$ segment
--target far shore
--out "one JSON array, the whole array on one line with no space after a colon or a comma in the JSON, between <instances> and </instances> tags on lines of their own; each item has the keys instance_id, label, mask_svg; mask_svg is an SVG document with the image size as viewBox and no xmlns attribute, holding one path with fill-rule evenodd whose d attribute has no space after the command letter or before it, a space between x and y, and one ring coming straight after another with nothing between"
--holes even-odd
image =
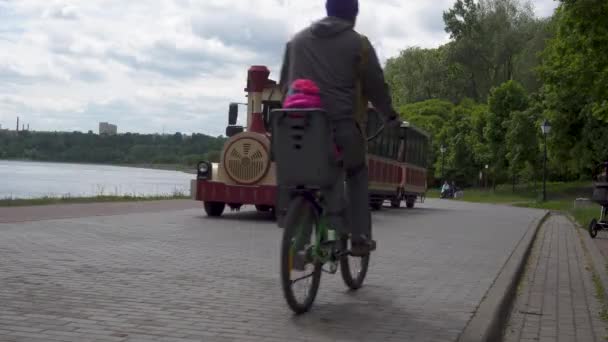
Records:
<instances>
[{"instance_id":1,"label":"far shore","mask_svg":"<svg viewBox=\"0 0 608 342\"><path fill-rule=\"evenodd\" d=\"M134 168L149 169L171 171L177 171L186 173L191 174L196 174L195 166L191 166L179 164L166 164L144 163L136 163L132 164L124 163L95 163L83 162L61 161L41 160L19 159L0 159L0 161L17 162L26 162L45 163L64 164L87 165L99 165L108 166L125 167Z\"/></svg>"},{"instance_id":2,"label":"far shore","mask_svg":"<svg viewBox=\"0 0 608 342\"><path fill-rule=\"evenodd\" d=\"M27 199L15 198L0 199L0 207L17 207L36 206L60 204L77 204L92 203L115 202L143 202L169 200L179 200L190 199L190 197L185 194L177 193L173 195L161 196L132 196L128 195L122 196L110 196L102 195L87 197L47 197Z\"/></svg>"}]
</instances>

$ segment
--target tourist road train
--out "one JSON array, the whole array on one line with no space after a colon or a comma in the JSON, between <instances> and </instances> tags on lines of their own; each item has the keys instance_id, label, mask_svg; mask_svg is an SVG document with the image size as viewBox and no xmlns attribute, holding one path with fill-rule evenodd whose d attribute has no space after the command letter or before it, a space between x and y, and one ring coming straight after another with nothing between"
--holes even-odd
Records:
<instances>
[{"instance_id":1,"label":"tourist road train","mask_svg":"<svg viewBox=\"0 0 608 342\"><path fill-rule=\"evenodd\" d=\"M226 131L227 140L220 154L220 162L201 161L197 167L197 177L191 181L191 195L193 199L203 202L207 216L220 217L227 208L238 210L245 205L253 205L260 212L275 212L278 193L275 170L275 164L271 159L271 138L269 117L272 110L281 108L283 96L277 83L269 78L270 72L266 66L253 66L248 69L246 90L247 103L233 103L229 104L228 125ZM370 206L378 211L386 201L390 202L392 208L399 208L404 201L407 208L413 208L418 198L422 198L427 190L427 157L430 137L426 132L405 121L399 127L391 130L386 129L375 139L368 144L368 154ZM237 125L239 104L247 107L246 127ZM368 122L367 127L368 132L374 132L379 123Z\"/></svg>"}]
</instances>

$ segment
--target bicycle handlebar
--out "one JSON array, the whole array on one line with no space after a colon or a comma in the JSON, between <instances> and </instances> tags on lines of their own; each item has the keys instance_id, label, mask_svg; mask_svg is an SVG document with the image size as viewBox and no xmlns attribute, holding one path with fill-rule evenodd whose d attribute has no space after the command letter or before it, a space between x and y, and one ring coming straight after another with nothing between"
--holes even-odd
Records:
<instances>
[{"instance_id":1,"label":"bicycle handlebar","mask_svg":"<svg viewBox=\"0 0 608 342\"><path fill-rule=\"evenodd\" d=\"M382 126L372 135L373 136L367 137L367 141L369 142L373 140L379 136L385 128L386 126L385 122L384 124L380 125Z\"/></svg>"}]
</instances>

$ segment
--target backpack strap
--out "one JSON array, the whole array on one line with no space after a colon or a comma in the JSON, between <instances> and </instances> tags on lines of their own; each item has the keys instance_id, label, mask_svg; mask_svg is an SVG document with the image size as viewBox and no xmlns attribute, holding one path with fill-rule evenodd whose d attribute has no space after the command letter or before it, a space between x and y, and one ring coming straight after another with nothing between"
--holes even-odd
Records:
<instances>
[{"instance_id":1,"label":"backpack strap","mask_svg":"<svg viewBox=\"0 0 608 342\"><path fill-rule=\"evenodd\" d=\"M365 78L369 62L369 56L371 44L365 35L360 34L361 42L361 47L359 55L359 62L356 68L356 104L354 116L364 138L367 138L366 129L367 131L367 121L368 99L365 93L364 95L363 86L366 80Z\"/></svg>"}]
</instances>

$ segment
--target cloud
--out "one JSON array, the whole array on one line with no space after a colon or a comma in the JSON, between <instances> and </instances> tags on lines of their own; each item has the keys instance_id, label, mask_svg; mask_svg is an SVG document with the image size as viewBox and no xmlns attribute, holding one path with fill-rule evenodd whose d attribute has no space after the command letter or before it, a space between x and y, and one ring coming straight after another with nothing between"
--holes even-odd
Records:
<instances>
[{"instance_id":1,"label":"cloud","mask_svg":"<svg viewBox=\"0 0 608 342\"><path fill-rule=\"evenodd\" d=\"M276 79L285 43L292 35L324 15L324 1L274 0L247 1L243 0L158 0L136 1L110 0L0 0L0 123L10 127L17 114L38 130L96 130L100 120L117 124L120 131L149 133L163 131L219 135L224 133L228 102L244 100L247 68L253 64L262 64L271 67L271 77ZM395 55L408 46L435 47L449 39L443 29L442 12L453 4L453 0L420 1L406 0L362 0L357 29L369 37L383 60ZM549 15L557 3L551 0L534 1L537 13L544 16Z\"/></svg>"},{"instance_id":2,"label":"cloud","mask_svg":"<svg viewBox=\"0 0 608 342\"><path fill-rule=\"evenodd\" d=\"M77 10L75 6L63 6L59 7L49 8L43 13L43 18L51 18L65 20L77 20L78 18Z\"/></svg>"}]
</instances>

